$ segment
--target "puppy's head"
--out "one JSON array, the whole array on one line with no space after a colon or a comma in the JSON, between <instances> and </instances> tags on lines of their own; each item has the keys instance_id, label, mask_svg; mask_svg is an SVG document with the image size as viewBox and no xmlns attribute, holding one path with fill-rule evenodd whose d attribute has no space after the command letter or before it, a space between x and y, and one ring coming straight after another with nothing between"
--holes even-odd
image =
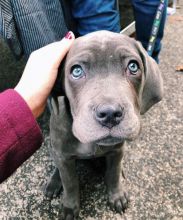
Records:
<instances>
[{"instance_id":1,"label":"puppy's head","mask_svg":"<svg viewBox=\"0 0 183 220\"><path fill-rule=\"evenodd\" d=\"M138 134L140 130L140 126L139 115L144 113L154 104L162 99L162 80L160 72L156 63L147 54L140 44L134 40L126 36L119 34L106 31L98 31L76 39L66 58L64 79L65 87L65 92L70 104L71 113L73 118L73 125L72 127L74 135L83 143L95 142L100 145L115 145L127 139L134 139Z\"/></svg>"}]
</instances>

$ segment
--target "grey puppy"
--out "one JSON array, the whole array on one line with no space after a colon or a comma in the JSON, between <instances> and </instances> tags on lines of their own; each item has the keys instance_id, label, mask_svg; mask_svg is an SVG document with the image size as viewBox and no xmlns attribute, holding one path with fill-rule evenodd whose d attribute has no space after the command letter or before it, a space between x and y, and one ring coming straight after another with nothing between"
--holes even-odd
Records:
<instances>
[{"instance_id":1,"label":"grey puppy","mask_svg":"<svg viewBox=\"0 0 183 220\"><path fill-rule=\"evenodd\" d=\"M76 39L66 58L63 77L62 81L65 94L65 98L61 97L52 100L53 111L51 115L50 125L51 151L52 156L56 165L56 168L46 187L46 195L51 197L57 194L63 184L63 195L64 219L73 219L78 216L80 204L78 179L75 168L75 159L89 158L105 156L106 160L106 171L105 178L110 206L118 212L124 211L127 207L128 201L121 179L121 161L123 154L123 145L126 140L132 140L137 137L140 131L140 114L144 114L150 107L162 99L163 89L163 84L161 74L157 65L153 59L147 55L146 51L142 47L140 43L126 36L119 34L106 31L98 31Z\"/></svg>"}]
</instances>

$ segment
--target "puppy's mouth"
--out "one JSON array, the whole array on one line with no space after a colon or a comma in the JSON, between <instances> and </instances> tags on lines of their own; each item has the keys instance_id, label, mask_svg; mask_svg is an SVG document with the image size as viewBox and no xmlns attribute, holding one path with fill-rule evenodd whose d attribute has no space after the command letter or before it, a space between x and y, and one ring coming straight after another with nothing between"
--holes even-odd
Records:
<instances>
[{"instance_id":1,"label":"puppy's mouth","mask_svg":"<svg viewBox=\"0 0 183 220\"><path fill-rule=\"evenodd\" d=\"M124 142L124 140L125 139L116 137L108 136L104 138L96 141L96 144L100 146L112 146L120 144L123 144Z\"/></svg>"}]
</instances>

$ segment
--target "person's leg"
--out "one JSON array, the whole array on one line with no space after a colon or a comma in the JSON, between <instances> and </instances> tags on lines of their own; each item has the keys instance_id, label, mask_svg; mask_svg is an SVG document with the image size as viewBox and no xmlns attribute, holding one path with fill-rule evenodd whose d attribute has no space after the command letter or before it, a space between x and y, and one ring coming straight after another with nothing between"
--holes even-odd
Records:
<instances>
[{"instance_id":1,"label":"person's leg","mask_svg":"<svg viewBox=\"0 0 183 220\"><path fill-rule=\"evenodd\" d=\"M158 7L160 3L160 0L132 0L132 2L134 10L134 15L136 23L136 37L142 44L145 49L147 49L148 44L151 33L153 23L156 13ZM167 0L166 0L164 10L161 21L154 49L152 56L156 61L157 62L159 62L158 57L159 54L161 49L161 41L163 37L164 29L164 27L166 19Z\"/></svg>"},{"instance_id":2,"label":"person's leg","mask_svg":"<svg viewBox=\"0 0 183 220\"><path fill-rule=\"evenodd\" d=\"M119 15L116 4L116 0L96 0L98 1L90 0L71 0L71 2L72 14L77 23L77 31L79 35L84 35L91 32L99 30L107 30L115 32L119 32L120 30L120 26Z\"/></svg>"}]
</instances>

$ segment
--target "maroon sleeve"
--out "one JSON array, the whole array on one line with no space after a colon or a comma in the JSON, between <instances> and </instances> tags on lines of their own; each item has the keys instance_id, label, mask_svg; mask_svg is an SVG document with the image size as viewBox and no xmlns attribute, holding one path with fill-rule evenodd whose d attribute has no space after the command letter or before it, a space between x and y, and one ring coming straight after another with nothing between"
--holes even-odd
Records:
<instances>
[{"instance_id":1,"label":"maroon sleeve","mask_svg":"<svg viewBox=\"0 0 183 220\"><path fill-rule=\"evenodd\" d=\"M2 93L0 93L0 182L1 182L11 175L23 162L27 159L41 146L42 140L42 135L39 127L31 111L26 103L20 95L13 89L9 89Z\"/></svg>"}]
</instances>

